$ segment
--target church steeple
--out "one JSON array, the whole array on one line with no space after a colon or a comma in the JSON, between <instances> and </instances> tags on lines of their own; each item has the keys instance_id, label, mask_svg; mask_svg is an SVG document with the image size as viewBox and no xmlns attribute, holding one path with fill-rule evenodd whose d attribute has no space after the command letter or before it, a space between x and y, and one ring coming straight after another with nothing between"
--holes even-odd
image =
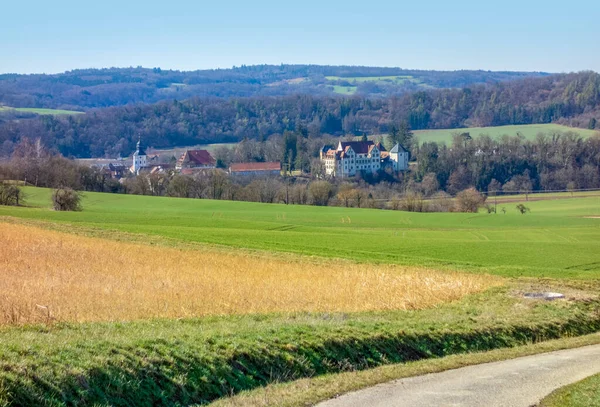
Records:
<instances>
[{"instance_id":1,"label":"church steeple","mask_svg":"<svg viewBox=\"0 0 600 407\"><path fill-rule=\"evenodd\" d=\"M139 136L138 141L136 145L136 150L133 156L133 173L139 174L140 169L146 167L147 163L147 159L145 149L143 145L141 140L141 136Z\"/></svg>"},{"instance_id":2,"label":"church steeple","mask_svg":"<svg viewBox=\"0 0 600 407\"><path fill-rule=\"evenodd\" d=\"M139 155L146 155L145 148L142 143L141 140L141 136L139 136L138 139L138 141L136 145L136 153Z\"/></svg>"}]
</instances>

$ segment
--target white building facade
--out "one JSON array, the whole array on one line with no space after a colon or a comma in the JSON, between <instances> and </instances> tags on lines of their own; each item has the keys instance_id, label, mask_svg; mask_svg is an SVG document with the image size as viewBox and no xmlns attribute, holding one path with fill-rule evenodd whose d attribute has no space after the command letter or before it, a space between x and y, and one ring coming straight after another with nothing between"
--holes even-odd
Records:
<instances>
[{"instance_id":1,"label":"white building facade","mask_svg":"<svg viewBox=\"0 0 600 407\"><path fill-rule=\"evenodd\" d=\"M410 156L409 152L405 149L399 144L397 144L389 151L389 158L394 170L397 171L404 171L408 170L409 166L409 156Z\"/></svg>"},{"instance_id":2,"label":"white building facade","mask_svg":"<svg viewBox=\"0 0 600 407\"><path fill-rule=\"evenodd\" d=\"M399 145L397 145L388 153L380 143L374 143L373 141L345 142L340 141L336 150L324 147L321 151L321 160L324 165L326 175L337 177L350 177L355 175L360 172L367 173L373 173L390 166L394 171L403 171L408 169L408 152Z\"/></svg>"}]
</instances>

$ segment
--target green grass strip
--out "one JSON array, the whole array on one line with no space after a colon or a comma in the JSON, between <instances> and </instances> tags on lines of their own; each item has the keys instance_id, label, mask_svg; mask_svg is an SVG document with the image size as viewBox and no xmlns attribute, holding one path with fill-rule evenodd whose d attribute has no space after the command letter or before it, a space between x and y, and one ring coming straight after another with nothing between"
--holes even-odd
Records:
<instances>
[{"instance_id":1,"label":"green grass strip","mask_svg":"<svg viewBox=\"0 0 600 407\"><path fill-rule=\"evenodd\" d=\"M366 369L378 366L521 345L557 338L583 335L600 330L600 302L593 300L566 303L526 302L507 296L507 290L495 290L437 309L420 311L356 314L307 314L211 318L199 320L153 321L122 323L69 324L52 327L6 328L0 331L0 405L90 406L95 405L128 406L132 405L177 406L204 404L219 398L276 382L283 382L326 374Z\"/></svg>"}]
</instances>

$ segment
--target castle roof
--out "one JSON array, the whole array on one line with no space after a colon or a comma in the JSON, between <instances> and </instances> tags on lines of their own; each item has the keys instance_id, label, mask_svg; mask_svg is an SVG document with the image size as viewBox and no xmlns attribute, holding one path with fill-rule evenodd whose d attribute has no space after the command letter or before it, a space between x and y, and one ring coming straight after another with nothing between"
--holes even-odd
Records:
<instances>
[{"instance_id":1,"label":"castle roof","mask_svg":"<svg viewBox=\"0 0 600 407\"><path fill-rule=\"evenodd\" d=\"M408 151L398 143L390 150L390 153L403 153Z\"/></svg>"}]
</instances>

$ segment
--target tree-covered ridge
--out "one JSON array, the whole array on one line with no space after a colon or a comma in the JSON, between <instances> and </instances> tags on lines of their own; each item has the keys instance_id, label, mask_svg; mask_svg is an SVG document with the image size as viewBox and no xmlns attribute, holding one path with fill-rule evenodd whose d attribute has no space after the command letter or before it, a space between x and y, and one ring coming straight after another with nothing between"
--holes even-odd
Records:
<instances>
[{"instance_id":1,"label":"tree-covered ridge","mask_svg":"<svg viewBox=\"0 0 600 407\"><path fill-rule=\"evenodd\" d=\"M23 137L41 137L44 144L58 150L66 156L92 157L126 155L130 154L138 137L142 136L148 145L156 148L200 144L238 141L244 139L265 139L273 135L301 129L308 136L388 133L390 128L406 121L412 129L477 127L502 125L558 122L582 127L597 126L593 118L600 118L600 75L590 72L539 77L488 85L476 85L462 89L430 90L390 98L336 97L318 97L307 95L223 99L219 98L196 98L185 101L165 101L150 105L135 105L92 110L84 115L64 117L42 116L31 120L7 121L0 126L0 148L4 155L10 154L14 144Z\"/></svg>"},{"instance_id":2,"label":"tree-covered ridge","mask_svg":"<svg viewBox=\"0 0 600 407\"><path fill-rule=\"evenodd\" d=\"M403 81L368 81L357 84L357 93L364 96L387 96L400 94L424 88L443 88L462 87L477 83L493 83L525 77L533 77L547 75L543 73L474 71L426 71L371 67L346 66L290 65L259 65L238 67L231 69L200 70L188 72L140 68L119 68L75 70L59 74L45 75L26 75L8 74L0 75L0 104L15 107L57 108L75 110L139 103L154 103L162 100L185 99L196 97L225 97L280 96L299 93L315 95L334 95L334 85L346 85L348 78L360 78L402 76L415 79ZM330 77L340 77L334 81Z\"/></svg>"}]
</instances>

